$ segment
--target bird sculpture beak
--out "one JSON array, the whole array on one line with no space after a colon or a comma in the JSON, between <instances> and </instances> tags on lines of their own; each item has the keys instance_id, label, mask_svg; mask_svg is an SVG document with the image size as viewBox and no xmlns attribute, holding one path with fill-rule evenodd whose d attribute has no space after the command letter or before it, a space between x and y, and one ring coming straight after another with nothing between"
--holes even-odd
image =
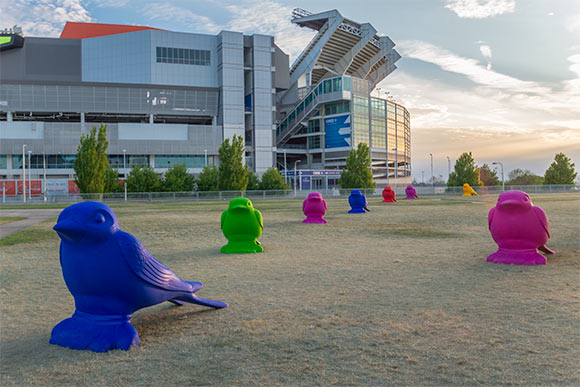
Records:
<instances>
[{"instance_id":1,"label":"bird sculpture beak","mask_svg":"<svg viewBox=\"0 0 580 387\"><path fill-rule=\"evenodd\" d=\"M510 200L505 200L500 202L499 205L499 206L504 207L509 207L517 205L521 204L520 203L520 201L512 199L508 199Z\"/></svg>"},{"instance_id":2,"label":"bird sculpture beak","mask_svg":"<svg viewBox=\"0 0 580 387\"><path fill-rule=\"evenodd\" d=\"M73 240L77 240L81 238L83 234L83 226L77 222L70 220L66 219L59 222L52 229L57 232L62 239Z\"/></svg>"},{"instance_id":3,"label":"bird sculpture beak","mask_svg":"<svg viewBox=\"0 0 580 387\"><path fill-rule=\"evenodd\" d=\"M243 204L237 204L239 205L235 205L230 208L233 210L248 210L248 206Z\"/></svg>"}]
</instances>

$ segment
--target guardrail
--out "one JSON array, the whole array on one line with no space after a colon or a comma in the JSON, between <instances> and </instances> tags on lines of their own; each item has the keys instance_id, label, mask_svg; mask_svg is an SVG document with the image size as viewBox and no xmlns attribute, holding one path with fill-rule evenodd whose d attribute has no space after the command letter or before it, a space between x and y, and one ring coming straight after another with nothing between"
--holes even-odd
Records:
<instances>
[{"instance_id":1,"label":"guardrail","mask_svg":"<svg viewBox=\"0 0 580 387\"><path fill-rule=\"evenodd\" d=\"M88 200L108 202L122 202L129 201L133 202L186 201L204 201L227 200L238 197L245 197L253 200L295 198L303 199L311 192L320 192L325 198L342 197L348 197L353 189L336 189L307 191L279 190L233 191L177 192L147 192L143 193L129 192L112 193L94 194L57 194L37 195L27 196L26 203L24 201L22 195L12 196L2 196L1 203L6 205L14 204L64 203L75 203ZM580 185L530 185L526 186L505 186L505 190L521 190L530 194L547 193L563 193L567 192L580 193ZM418 196L460 196L463 192L462 187L415 186ZM496 195L502 192L502 186L482 186L473 188L481 195ZM381 197L383 187L371 189L358 189L368 197ZM393 187L398 197L401 198L405 196L405 186Z\"/></svg>"}]
</instances>

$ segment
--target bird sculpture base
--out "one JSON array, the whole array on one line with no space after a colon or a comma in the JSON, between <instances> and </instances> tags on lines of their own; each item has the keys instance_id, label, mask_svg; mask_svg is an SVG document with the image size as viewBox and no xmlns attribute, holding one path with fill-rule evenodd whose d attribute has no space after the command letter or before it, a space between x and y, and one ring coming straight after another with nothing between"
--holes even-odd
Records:
<instances>
[{"instance_id":1,"label":"bird sculpture base","mask_svg":"<svg viewBox=\"0 0 580 387\"><path fill-rule=\"evenodd\" d=\"M131 315L96 315L75 311L73 316L62 321L54 327L51 334L50 343L64 347L81 350L90 350L96 352L105 352L116 349L125 350L129 350L131 347L139 345L139 337L136 329L131 325L130 321Z\"/></svg>"},{"instance_id":2,"label":"bird sculpture base","mask_svg":"<svg viewBox=\"0 0 580 387\"><path fill-rule=\"evenodd\" d=\"M405 199L416 199L416 197L412 196L406 196Z\"/></svg>"},{"instance_id":3,"label":"bird sculpture base","mask_svg":"<svg viewBox=\"0 0 580 387\"><path fill-rule=\"evenodd\" d=\"M324 219L320 218L307 218L303 220L303 223L312 224L325 224L328 222Z\"/></svg>"},{"instance_id":4,"label":"bird sculpture base","mask_svg":"<svg viewBox=\"0 0 580 387\"><path fill-rule=\"evenodd\" d=\"M246 253L259 253L263 252L263 247L257 241L251 242L253 241L229 241L227 245L222 246L220 250L221 253L231 254Z\"/></svg>"},{"instance_id":5,"label":"bird sculpture base","mask_svg":"<svg viewBox=\"0 0 580 387\"><path fill-rule=\"evenodd\" d=\"M347 212L349 213L365 213L367 212L363 209L352 209Z\"/></svg>"},{"instance_id":6,"label":"bird sculpture base","mask_svg":"<svg viewBox=\"0 0 580 387\"><path fill-rule=\"evenodd\" d=\"M490 254L487 258L487 262L490 262L498 264L529 265L545 265L547 261L546 257L538 253L536 249L518 250L499 248L497 252Z\"/></svg>"},{"instance_id":7,"label":"bird sculpture base","mask_svg":"<svg viewBox=\"0 0 580 387\"><path fill-rule=\"evenodd\" d=\"M381 202L386 203L392 203L396 201L392 199L391 199L385 199Z\"/></svg>"}]
</instances>

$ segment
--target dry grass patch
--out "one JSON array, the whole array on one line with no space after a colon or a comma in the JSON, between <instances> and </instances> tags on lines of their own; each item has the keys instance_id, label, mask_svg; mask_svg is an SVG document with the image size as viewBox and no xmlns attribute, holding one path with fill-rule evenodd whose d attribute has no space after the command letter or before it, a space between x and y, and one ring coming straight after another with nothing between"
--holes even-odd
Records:
<instances>
[{"instance_id":1,"label":"dry grass patch","mask_svg":"<svg viewBox=\"0 0 580 387\"><path fill-rule=\"evenodd\" d=\"M127 352L117 351L101 354L66 349L47 344L52 327L73 312L73 301L64 284L58 261L58 239L47 222L30 229L37 238L2 248L0 267L1 294L0 323L0 373L3 385L291 385L446 385L483 384L578 385L580 381L577 360L580 356L580 250L579 231L580 201L578 195L533 195L534 203L543 207L551 221L552 235L549 245L558 252L544 267L522 267L487 264L484 258L496 248L487 229L487 213L497 198L483 196L466 202L458 199L401 201L392 205L371 200L371 214L347 215L346 199L330 199L327 225L304 225L299 200L253 202L264 215L263 254L225 255L218 253L225 240L219 228L220 215L228 203L150 203L114 206L122 229L136 235L155 256L185 279L202 281L206 285L199 296L227 301L231 307L217 311L191 305L176 307L167 303L136 312L133 321L143 344Z\"/></svg>"}]
</instances>

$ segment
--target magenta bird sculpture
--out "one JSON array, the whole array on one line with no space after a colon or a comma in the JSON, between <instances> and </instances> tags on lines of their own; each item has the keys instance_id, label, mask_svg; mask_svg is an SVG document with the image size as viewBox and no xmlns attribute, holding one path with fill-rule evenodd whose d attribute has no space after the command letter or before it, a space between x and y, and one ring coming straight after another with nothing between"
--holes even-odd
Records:
<instances>
[{"instance_id":1,"label":"magenta bird sculpture","mask_svg":"<svg viewBox=\"0 0 580 387\"><path fill-rule=\"evenodd\" d=\"M308 196L304 201L302 206L304 214L307 218L303 220L303 223L328 223L323 217L327 210L327 203L325 199L323 199L321 194L317 192L311 192Z\"/></svg>"},{"instance_id":2,"label":"magenta bird sculpture","mask_svg":"<svg viewBox=\"0 0 580 387\"><path fill-rule=\"evenodd\" d=\"M548 254L555 253L545 245L550 236L550 229L547 216L541 208L534 206L528 194L522 191L506 191L500 195L496 206L491 209L488 216L489 229L494 240L499 247L498 251L488 256L486 261L494 263L521 265L541 265L546 264L547 258L538 253L537 249Z\"/></svg>"},{"instance_id":3,"label":"magenta bird sculpture","mask_svg":"<svg viewBox=\"0 0 580 387\"><path fill-rule=\"evenodd\" d=\"M415 189L412 185L408 185L405 190L406 195L405 199L414 199L419 198Z\"/></svg>"}]
</instances>

